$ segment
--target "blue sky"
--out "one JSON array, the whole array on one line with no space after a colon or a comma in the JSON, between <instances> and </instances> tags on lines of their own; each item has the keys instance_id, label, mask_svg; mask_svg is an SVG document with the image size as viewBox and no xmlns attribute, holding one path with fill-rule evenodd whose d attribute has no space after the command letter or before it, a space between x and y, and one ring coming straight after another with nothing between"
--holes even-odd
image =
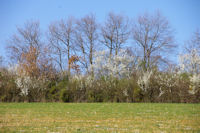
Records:
<instances>
[{"instance_id":1,"label":"blue sky","mask_svg":"<svg viewBox=\"0 0 200 133\"><path fill-rule=\"evenodd\" d=\"M36 20L40 21L41 27L44 32L50 23L54 21L58 20L62 18L66 18L69 16L73 16L79 18L89 13L94 13L96 16L99 22L103 22L105 19L107 13L111 11L124 14L132 18L136 18L140 14L147 12L152 13L157 10L160 10L163 15L168 19L171 25L175 29L176 33L175 36L177 41L180 45L179 50L181 49L181 45L192 36L190 35L198 28L200 28L200 0L0 0L0 55L6 55L6 51L5 49L6 45L6 41L16 30L16 26L22 26L28 20Z\"/></svg>"}]
</instances>

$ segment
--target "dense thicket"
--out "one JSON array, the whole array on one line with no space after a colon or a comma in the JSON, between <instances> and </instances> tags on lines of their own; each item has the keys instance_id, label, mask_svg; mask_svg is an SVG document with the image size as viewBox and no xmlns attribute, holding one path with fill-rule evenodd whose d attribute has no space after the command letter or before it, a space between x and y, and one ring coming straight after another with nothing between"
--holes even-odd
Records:
<instances>
[{"instance_id":1,"label":"dense thicket","mask_svg":"<svg viewBox=\"0 0 200 133\"><path fill-rule=\"evenodd\" d=\"M9 65L5 65L5 61L1 56L0 61L0 101L5 102L100 102L200 102L200 31L196 31L182 49L183 53L178 55L179 59L176 64L171 62L172 56L177 56L175 53L178 46L174 37L174 33L167 19L158 12L151 14L146 13L137 17L133 22L126 15L111 13L108 14L104 23L99 24L94 14L90 14L78 19L70 17L66 20L55 21L50 24L47 31L42 32L38 22L26 22L24 26L17 28L17 32L9 38L7 46L9 61Z\"/></svg>"}]
</instances>

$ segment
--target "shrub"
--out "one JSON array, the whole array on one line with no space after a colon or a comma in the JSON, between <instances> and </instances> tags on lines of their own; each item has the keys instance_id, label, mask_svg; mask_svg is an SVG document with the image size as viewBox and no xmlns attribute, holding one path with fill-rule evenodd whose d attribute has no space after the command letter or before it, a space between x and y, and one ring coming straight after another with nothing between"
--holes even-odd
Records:
<instances>
[{"instance_id":1,"label":"shrub","mask_svg":"<svg viewBox=\"0 0 200 133\"><path fill-rule=\"evenodd\" d=\"M21 98L23 98L20 95L20 91L17 87L15 83L14 76L15 75L11 75L7 70L3 69L2 69L0 73L0 101L5 102L18 102L22 100Z\"/></svg>"},{"instance_id":2,"label":"shrub","mask_svg":"<svg viewBox=\"0 0 200 133\"><path fill-rule=\"evenodd\" d=\"M66 89L62 89L64 90L61 90L60 95L60 100L62 100L64 102L73 102L73 94L70 90Z\"/></svg>"},{"instance_id":3,"label":"shrub","mask_svg":"<svg viewBox=\"0 0 200 133\"><path fill-rule=\"evenodd\" d=\"M48 99L49 97L50 101L55 101L53 102L61 100L62 101L60 97L61 97L61 94L62 90L66 90L69 80L68 82L68 78L65 78L61 80L56 82L55 80L52 84L51 82L51 87L49 91L48 92Z\"/></svg>"}]
</instances>

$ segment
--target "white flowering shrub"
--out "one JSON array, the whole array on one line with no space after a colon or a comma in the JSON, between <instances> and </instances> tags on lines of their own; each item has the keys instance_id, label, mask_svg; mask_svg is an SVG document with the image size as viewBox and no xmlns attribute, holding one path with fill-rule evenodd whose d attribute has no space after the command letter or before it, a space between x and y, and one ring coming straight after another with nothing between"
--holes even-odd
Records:
<instances>
[{"instance_id":1,"label":"white flowering shrub","mask_svg":"<svg viewBox=\"0 0 200 133\"><path fill-rule=\"evenodd\" d=\"M82 76L84 75L77 74L79 75L74 75L73 79L72 77L72 82L76 82L79 83L75 85L77 85L76 88L78 88L82 90L84 87L90 87L91 88L94 81L94 77L93 79L92 75Z\"/></svg>"},{"instance_id":2,"label":"white flowering shrub","mask_svg":"<svg viewBox=\"0 0 200 133\"><path fill-rule=\"evenodd\" d=\"M28 94L29 89L30 91L30 85L31 81L30 77L26 77L22 78L23 77L17 77L15 81L16 84L19 89L20 87L21 93L21 94L27 96Z\"/></svg>"},{"instance_id":3,"label":"white flowering shrub","mask_svg":"<svg viewBox=\"0 0 200 133\"><path fill-rule=\"evenodd\" d=\"M152 75L152 71L143 71L141 75L141 77L140 75L137 82L140 88L145 92L146 92L149 87L150 79Z\"/></svg>"},{"instance_id":4,"label":"white flowering shrub","mask_svg":"<svg viewBox=\"0 0 200 133\"><path fill-rule=\"evenodd\" d=\"M23 95L27 96L31 90L38 89L36 90L40 89L45 90L46 88L44 87L44 83L47 82L43 79L40 79L32 78L28 76L22 75L24 76L20 75L21 76L17 75L15 82L18 88L20 88L21 92L21 95Z\"/></svg>"},{"instance_id":5,"label":"white flowering shrub","mask_svg":"<svg viewBox=\"0 0 200 133\"><path fill-rule=\"evenodd\" d=\"M179 62L181 72L186 72L190 74L189 78L190 80L190 88L188 92L191 94L196 94L200 88L200 55L197 49L191 49L189 53L181 55L179 58L179 60L180 64Z\"/></svg>"},{"instance_id":6,"label":"white flowering shrub","mask_svg":"<svg viewBox=\"0 0 200 133\"><path fill-rule=\"evenodd\" d=\"M164 93L168 92L166 93L173 93L171 92L174 88L175 90L177 86L179 82L178 82L181 77L180 76L178 73L161 73L159 74L155 74L154 77L155 81L157 82L159 86L159 90L160 92L158 97L161 97Z\"/></svg>"},{"instance_id":7,"label":"white flowering shrub","mask_svg":"<svg viewBox=\"0 0 200 133\"><path fill-rule=\"evenodd\" d=\"M38 89L43 90L47 89L44 86L45 82L46 82L48 81L44 78L37 78L28 76L25 72L26 71L21 70L19 66L20 65L14 65L9 68L9 72L10 72L15 75L15 81L16 85L21 91L21 95L27 96L31 90Z\"/></svg>"},{"instance_id":8,"label":"white flowering shrub","mask_svg":"<svg viewBox=\"0 0 200 133\"><path fill-rule=\"evenodd\" d=\"M192 49L190 53L184 54L179 56L179 62L180 70L183 72L187 72L193 74L200 74L200 56L197 50L196 49Z\"/></svg>"},{"instance_id":9,"label":"white flowering shrub","mask_svg":"<svg viewBox=\"0 0 200 133\"><path fill-rule=\"evenodd\" d=\"M191 82L190 88L188 92L191 94L195 94L199 91L197 90L200 90L200 75L196 74L193 75L189 77L190 79L190 84Z\"/></svg>"},{"instance_id":10,"label":"white flowering shrub","mask_svg":"<svg viewBox=\"0 0 200 133\"><path fill-rule=\"evenodd\" d=\"M97 52L94 54L95 58L94 63L91 67L93 68L95 76L97 77L102 76L110 76L118 78L129 77L130 77L133 61L134 57L129 55L128 55L126 50L120 50L118 54L119 55L117 55L110 57L110 55L109 51L103 51Z\"/></svg>"},{"instance_id":11,"label":"white flowering shrub","mask_svg":"<svg viewBox=\"0 0 200 133\"><path fill-rule=\"evenodd\" d=\"M10 65L8 68L8 72L14 75L18 75L19 74L18 69L19 69L19 65L17 64L13 65Z\"/></svg>"}]
</instances>

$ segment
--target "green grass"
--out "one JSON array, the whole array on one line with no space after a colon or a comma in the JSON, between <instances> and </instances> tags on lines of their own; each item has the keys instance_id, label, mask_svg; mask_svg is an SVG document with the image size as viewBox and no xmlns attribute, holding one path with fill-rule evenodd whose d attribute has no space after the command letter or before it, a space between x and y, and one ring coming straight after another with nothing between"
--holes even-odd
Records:
<instances>
[{"instance_id":1,"label":"green grass","mask_svg":"<svg viewBox=\"0 0 200 133\"><path fill-rule=\"evenodd\" d=\"M116 133L131 132L139 133L144 132L157 132L161 133L170 132L168 133L177 132L200 132L200 104L168 104L146 103L0 103L0 132L53 132L61 132L83 133L87 132L91 133L102 132Z\"/></svg>"}]
</instances>

